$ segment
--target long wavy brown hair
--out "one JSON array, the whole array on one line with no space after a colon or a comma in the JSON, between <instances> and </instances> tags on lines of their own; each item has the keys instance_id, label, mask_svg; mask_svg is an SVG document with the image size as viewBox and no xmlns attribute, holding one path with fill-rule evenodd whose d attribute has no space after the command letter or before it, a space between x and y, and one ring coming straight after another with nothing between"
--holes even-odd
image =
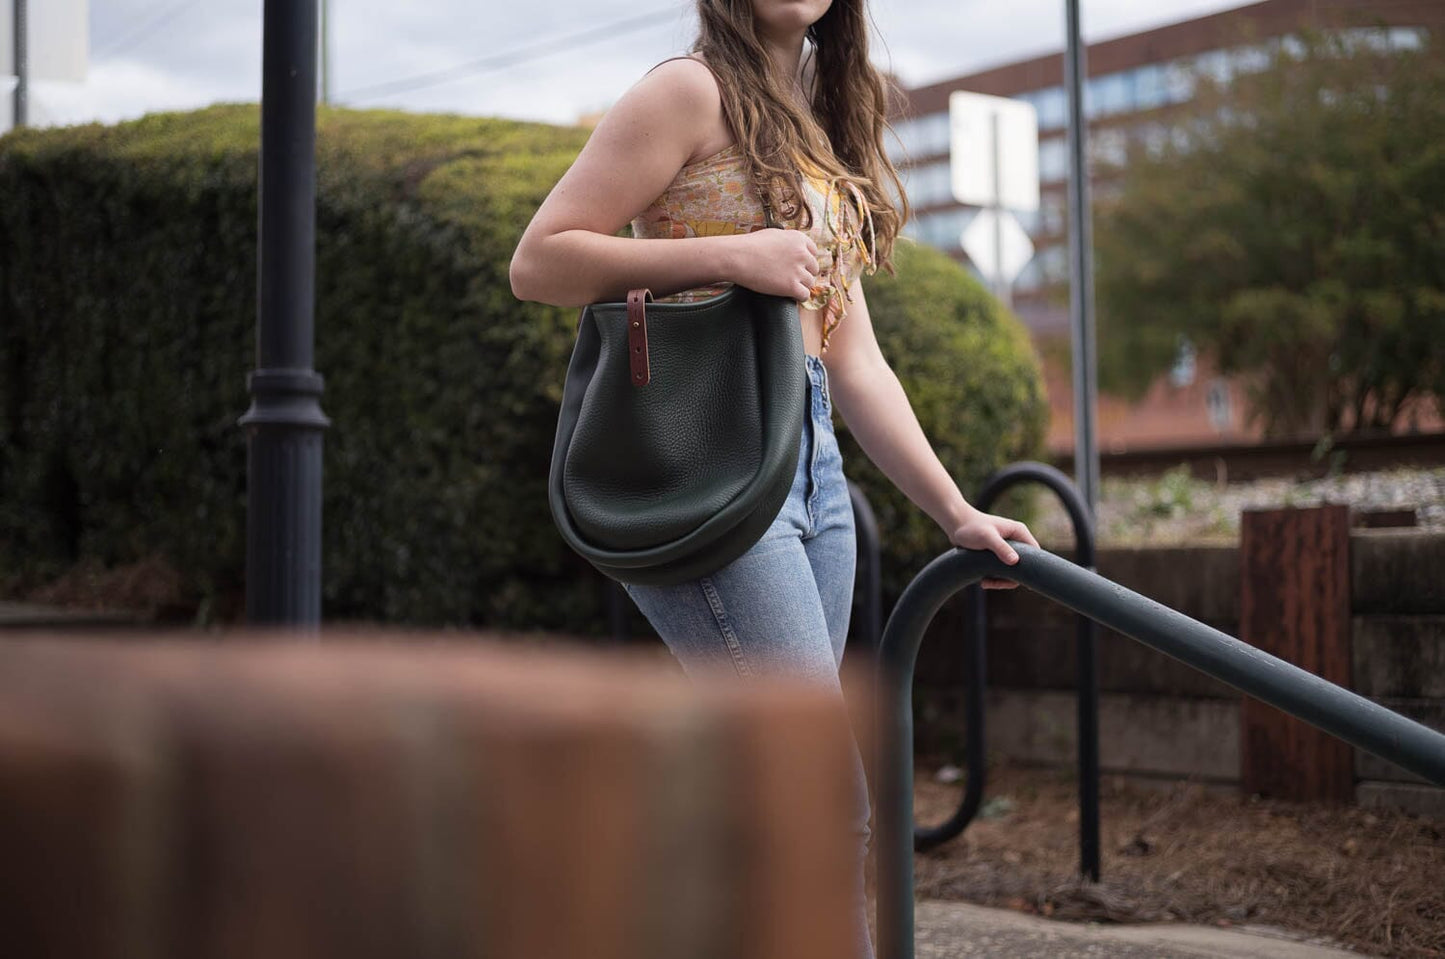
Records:
<instances>
[{"instance_id":1,"label":"long wavy brown hair","mask_svg":"<svg viewBox=\"0 0 1445 959\"><path fill-rule=\"evenodd\" d=\"M865 0L834 0L825 14L807 30L814 60L814 80L809 113L788 90L792 78L779 78L755 29L751 0L696 0L701 28L690 52L701 55L717 75L724 108L740 148L751 162L754 181L763 200L781 218L806 230L812 225L811 209L802 201L803 191L799 157L828 173L852 181L868 204L874 226L869 253L874 263L893 273L891 255L895 239L910 214L906 195L883 146L887 97L883 78L869 61ZM885 191L890 182L895 196Z\"/></svg>"}]
</instances>

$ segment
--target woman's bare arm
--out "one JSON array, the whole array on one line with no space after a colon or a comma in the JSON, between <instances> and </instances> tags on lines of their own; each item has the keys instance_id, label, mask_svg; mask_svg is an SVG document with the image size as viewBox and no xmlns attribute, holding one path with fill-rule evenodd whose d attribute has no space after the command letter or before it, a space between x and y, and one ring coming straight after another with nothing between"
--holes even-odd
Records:
<instances>
[{"instance_id":1,"label":"woman's bare arm","mask_svg":"<svg viewBox=\"0 0 1445 959\"><path fill-rule=\"evenodd\" d=\"M648 287L658 296L725 281L737 282L762 291L805 299L816 276L816 246L800 231L767 230L755 234L677 239L638 239L617 236L618 231L667 189L687 160L724 124L720 95L710 70L693 60L676 60L660 64L630 89L603 117L574 163L549 194L522 235L509 268L512 288L517 298L573 307L597 301L622 299L630 288Z\"/></svg>"},{"instance_id":2,"label":"woman's bare arm","mask_svg":"<svg viewBox=\"0 0 1445 959\"><path fill-rule=\"evenodd\" d=\"M969 504L934 452L921 427L902 386L878 347L861 282L853 281L848 314L830 338L828 351L824 356L833 403L867 456L907 498L923 510L943 529L954 545L992 551L1007 563L1017 562L1017 555L1004 540L1014 539L1037 546L1036 541L1023 523L981 512ZM983 585L1005 589L1017 584L989 578Z\"/></svg>"}]
</instances>

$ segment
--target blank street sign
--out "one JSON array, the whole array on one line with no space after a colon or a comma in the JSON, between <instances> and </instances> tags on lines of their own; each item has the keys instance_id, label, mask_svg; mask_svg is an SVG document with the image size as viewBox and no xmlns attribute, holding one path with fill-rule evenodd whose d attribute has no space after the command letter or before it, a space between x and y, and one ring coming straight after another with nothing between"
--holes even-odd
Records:
<instances>
[{"instance_id":1,"label":"blank street sign","mask_svg":"<svg viewBox=\"0 0 1445 959\"><path fill-rule=\"evenodd\" d=\"M1033 106L1025 101L955 90L950 96L951 154L952 187L955 198L962 204L1030 211L1039 209L1037 114ZM999 196L995 196L994 157L999 157ZM998 144L994 142L995 116L997 120Z\"/></svg>"},{"instance_id":2,"label":"blank street sign","mask_svg":"<svg viewBox=\"0 0 1445 959\"><path fill-rule=\"evenodd\" d=\"M89 0L28 0L26 11L28 22L28 43L27 56L30 80L85 81L89 55ZM14 76L14 0L0 0L0 76Z\"/></svg>"},{"instance_id":3,"label":"blank street sign","mask_svg":"<svg viewBox=\"0 0 1445 959\"><path fill-rule=\"evenodd\" d=\"M1034 248L1032 242L1015 217L1010 212L984 209L977 214L961 235L961 245L979 271L992 281L1011 284L1033 256ZM998 252L996 253L996 227Z\"/></svg>"}]
</instances>

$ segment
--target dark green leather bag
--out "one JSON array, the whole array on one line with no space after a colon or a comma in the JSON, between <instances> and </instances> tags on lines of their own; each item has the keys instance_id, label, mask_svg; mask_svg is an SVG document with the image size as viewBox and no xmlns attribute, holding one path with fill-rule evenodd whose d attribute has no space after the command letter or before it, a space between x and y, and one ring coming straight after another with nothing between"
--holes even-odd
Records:
<instances>
[{"instance_id":1,"label":"dark green leather bag","mask_svg":"<svg viewBox=\"0 0 1445 959\"><path fill-rule=\"evenodd\" d=\"M692 303L653 303L647 290L632 290L626 302L597 303L584 308L565 383L549 477L549 499L554 521L568 545L606 575L627 584L670 585L697 579L726 565L750 549L778 514L790 490L798 460L808 384L796 301L762 294L736 285L713 297Z\"/></svg>"}]
</instances>

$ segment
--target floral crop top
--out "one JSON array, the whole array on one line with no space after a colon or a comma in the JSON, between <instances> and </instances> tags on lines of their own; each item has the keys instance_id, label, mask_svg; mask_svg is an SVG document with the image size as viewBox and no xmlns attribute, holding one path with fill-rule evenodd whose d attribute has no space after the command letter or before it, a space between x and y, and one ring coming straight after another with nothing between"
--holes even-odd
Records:
<instances>
[{"instance_id":1,"label":"floral crop top","mask_svg":"<svg viewBox=\"0 0 1445 959\"><path fill-rule=\"evenodd\" d=\"M636 238L678 238L741 234L767 228L762 202L749 184L748 164L736 144L684 166L664 193L632 221L632 233ZM841 177L830 178L822 171L805 162L802 173L805 196L814 220L809 231L819 250L819 281L801 308L823 310L821 349L826 352L830 335L846 315L850 284L860 269L871 275L877 269L868 251L873 245L871 213L858 187ZM662 297L660 302L691 302L719 294L732 285L726 282ZM870 236L866 247L861 232L865 224ZM845 195L851 195L852 203L845 203Z\"/></svg>"}]
</instances>

